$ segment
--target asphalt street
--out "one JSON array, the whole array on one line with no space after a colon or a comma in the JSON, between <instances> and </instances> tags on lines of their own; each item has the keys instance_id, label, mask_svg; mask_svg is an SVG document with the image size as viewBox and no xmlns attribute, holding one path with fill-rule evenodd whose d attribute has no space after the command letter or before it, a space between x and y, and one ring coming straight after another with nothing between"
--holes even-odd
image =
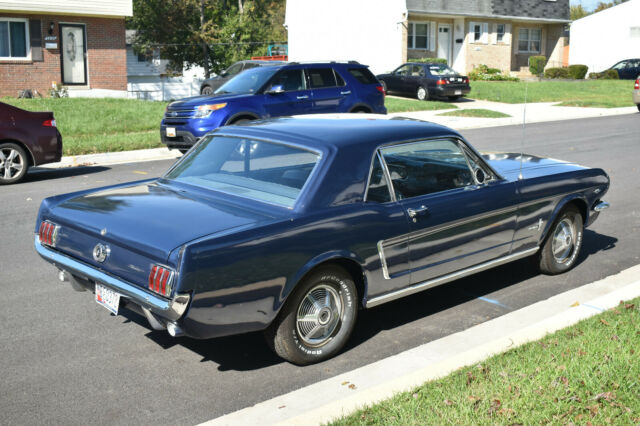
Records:
<instances>
[{"instance_id":1,"label":"asphalt street","mask_svg":"<svg viewBox=\"0 0 640 426\"><path fill-rule=\"evenodd\" d=\"M270 352L259 333L202 341L171 337L165 332L152 331L141 317L122 309L122 315L114 316L93 301L93 294L74 292L69 285L57 282L55 269L39 258L33 248L35 218L40 201L49 195L158 176L171 165L170 161L32 171L23 184L0 187L0 214L3 224L0 230L0 424L196 424L390 356L621 271L640 262L640 175L637 162L640 157L640 113L620 116L534 124L525 127L513 126L463 131L463 135L480 151L516 151L557 158L606 169L613 183L605 199L612 205L585 234L583 250L577 267L566 274L552 277L539 275L527 259L448 284L361 313L348 348L336 358L314 366L297 367L283 361Z\"/></svg>"}]
</instances>

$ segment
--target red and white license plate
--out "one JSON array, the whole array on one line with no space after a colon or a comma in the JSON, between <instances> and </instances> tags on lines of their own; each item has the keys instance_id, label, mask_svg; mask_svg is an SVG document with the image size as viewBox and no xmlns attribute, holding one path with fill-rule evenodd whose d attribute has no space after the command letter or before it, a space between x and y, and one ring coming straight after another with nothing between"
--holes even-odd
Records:
<instances>
[{"instance_id":1,"label":"red and white license plate","mask_svg":"<svg viewBox=\"0 0 640 426\"><path fill-rule=\"evenodd\" d=\"M462 94L461 90L456 90L455 93L455 95L460 95Z\"/></svg>"},{"instance_id":2,"label":"red and white license plate","mask_svg":"<svg viewBox=\"0 0 640 426\"><path fill-rule=\"evenodd\" d=\"M167 127L166 129L166 133L167 137L176 137L176 129L171 127Z\"/></svg>"},{"instance_id":3,"label":"red and white license plate","mask_svg":"<svg viewBox=\"0 0 640 426\"><path fill-rule=\"evenodd\" d=\"M118 314L119 301L120 299L120 294L100 284L96 283L95 286L95 299L97 303L103 306L110 311L116 315Z\"/></svg>"}]
</instances>

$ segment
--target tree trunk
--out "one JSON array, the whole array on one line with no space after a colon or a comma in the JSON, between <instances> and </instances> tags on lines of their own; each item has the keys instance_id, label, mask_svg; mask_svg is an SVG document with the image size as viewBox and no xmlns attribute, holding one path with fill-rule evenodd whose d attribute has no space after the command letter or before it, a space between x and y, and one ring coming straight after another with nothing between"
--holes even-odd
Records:
<instances>
[{"instance_id":1,"label":"tree trunk","mask_svg":"<svg viewBox=\"0 0 640 426\"><path fill-rule=\"evenodd\" d=\"M239 13L242 14L244 13L243 4L242 0L238 0L238 5Z\"/></svg>"},{"instance_id":2,"label":"tree trunk","mask_svg":"<svg viewBox=\"0 0 640 426\"><path fill-rule=\"evenodd\" d=\"M209 66L210 63L209 48L205 40L202 40L202 50L204 66L205 78L207 79L210 77ZM201 31L204 27L205 19L205 0L200 0L200 21Z\"/></svg>"}]
</instances>

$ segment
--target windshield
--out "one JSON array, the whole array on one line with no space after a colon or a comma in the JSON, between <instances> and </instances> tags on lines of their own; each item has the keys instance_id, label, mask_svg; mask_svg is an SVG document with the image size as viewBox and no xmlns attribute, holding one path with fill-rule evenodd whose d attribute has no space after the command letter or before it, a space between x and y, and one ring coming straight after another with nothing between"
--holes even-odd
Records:
<instances>
[{"instance_id":1,"label":"windshield","mask_svg":"<svg viewBox=\"0 0 640 426\"><path fill-rule=\"evenodd\" d=\"M223 136L209 136L204 139L178 166L165 175L166 179L187 183L244 197L292 208L301 191L319 158L318 154L285 145L249 139Z\"/></svg>"},{"instance_id":2,"label":"windshield","mask_svg":"<svg viewBox=\"0 0 640 426\"><path fill-rule=\"evenodd\" d=\"M440 76L457 75L457 72L455 71L451 68L444 64L432 64L428 66L428 68L432 76L433 75Z\"/></svg>"},{"instance_id":3,"label":"windshield","mask_svg":"<svg viewBox=\"0 0 640 426\"><path fill-rule=\"evenodd\" d=\"M236 93L255 93L272 77L276 70L270 67L258 67L243 72L237 75L228 81L215 91L215 94Z\"/></svg>"}]
</instances>

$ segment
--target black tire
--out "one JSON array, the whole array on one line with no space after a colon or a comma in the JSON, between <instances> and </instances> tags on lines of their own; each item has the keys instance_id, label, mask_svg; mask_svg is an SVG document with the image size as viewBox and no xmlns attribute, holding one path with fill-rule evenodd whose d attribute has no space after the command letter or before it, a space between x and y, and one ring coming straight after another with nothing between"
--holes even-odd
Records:
<instances>
[{"instance_id":1,"label":"black tire","mask_svg":"<svg viewBox=\"0 0 640 426\"><path fill-rule=\"evenodd\" d=\"M319 267L299 283L272 324L264 332L268 344L281 358L298 365L313 364L330 358L340 351L349 339L357 318L358 304L357 292L353 279L343 268L336 266ZM297 319L302 313L306 320Z\"/></svg>"},{"instance_id":2,"label":"black tire","mask_svg":"<svg viewBox=\"0 0 640 426\"><path fill-rule=\"evenodd\" d=\"M416 90L416 97L417 99L422 101L424 100L428 100L430 96L428 90L423 86L418 86Z\"/></svg>"},{"instance_id":3,"label":"black tire","mask_svg":"<svg viewBox=\"0 0 640 426\"><path fill-rule=\"evenodd\" d=\"M574 267L582 246L583 234L583 221L582 216L575 206L571 205L563 209L558 216L551 227L545 241L539 254L539 268L542 273L550 275L556 275L567 271Z\"/></svg>"},{"instance_id":4,"label":"black tire","mask_svg":"<svg viewBox=\"0 0 640 426\"><path fill-rule=\"evenodd\" d=\"M202 87L201 92L202 95L211 95L215 92L214 91L213 87L206 85Z\"/></svg>"},{"instance_id":5,"label":"black tire","mask_svg":"<svg viewBox=\"0 0 640 426\"><path fill-rule=\"evenodd\" d=\"M450 101L454 101L458 100L461 96L448 96L448 100Z\"/></svg>"},{"instance_id":6,"label":"black tire","mask_svg":"<svg viewBox=\"0 0 640 426\"><path fill-rule=\"evenodd\" d=\"M29 163L27 154L21 146L13 143L2 143L0 146L0 185L11 184L16 183L23 179L26 174L29 167Z\"/></svg>"},{"instance_id":7,"label":"black tire","mask_svg":"<svg viewBox=\"0 0 640 426\"><path fill-rule=\"evenodd\" d=\"M637 104L637 108L640 113L640 104Z\"/></svg>"}]
</instances>

